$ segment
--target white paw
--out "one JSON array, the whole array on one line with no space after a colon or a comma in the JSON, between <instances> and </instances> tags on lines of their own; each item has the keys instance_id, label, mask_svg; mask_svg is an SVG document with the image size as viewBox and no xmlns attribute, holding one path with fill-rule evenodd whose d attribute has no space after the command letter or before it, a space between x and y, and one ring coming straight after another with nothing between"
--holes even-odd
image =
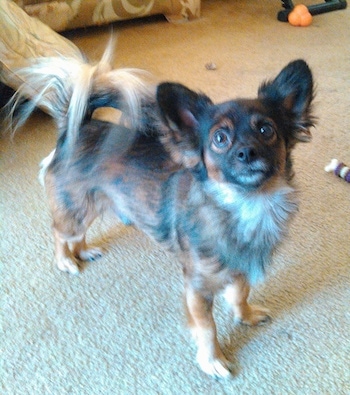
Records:
<instances>
[{"instance_id":1,"label":"white paw","mask_svg":"<svg viewBox=\"0 0 350 395\"><path fill-rule=\"evenodd\" d=\"M79 274L79 268L74 258L68 257L63 257L57 260L57 265L58 269L64 272L67 272L71 274L75 275Z\"/></svg>"},{"instance_id":2,"label":"white paw","mask_svg":"<svg viewBox=\"0 0 350 395\"><path fill-rule=\"evenodd\" d=\"M229 368L229 363L226 359L226 358L222 356L221 358L213 358L203 357L199 352L197 355L197 361L201 368L203 372L207 374L216 378L227 378L231 376L231 372Z\"/></svg>"},{"instance_id":3,"label":"white paw","mask_svg":"<svg viewBox=\"0 0 350 395\"><path fill-rule=\"evenodd\" d=\"M85 261L93 261L102 257L103 255L103 253L101 249L97 247L93 247L85 250L80 250L76 255L80 260Z\"/></svg>"}]
</instances>

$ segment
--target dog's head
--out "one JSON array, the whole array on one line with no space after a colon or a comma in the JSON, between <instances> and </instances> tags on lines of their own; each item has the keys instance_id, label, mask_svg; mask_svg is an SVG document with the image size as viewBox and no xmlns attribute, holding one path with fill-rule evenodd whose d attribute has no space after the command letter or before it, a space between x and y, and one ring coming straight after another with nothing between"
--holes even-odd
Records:
<instances>
[{"instance_id":1,"label":"dog's head","mask_svg":"<svg viewBox=\"0 0 350 395\"><path fill-rule=\"evenodd\" d=\"M253 190L262 186L270 179L280 176L287 178L292 176L290 152L297 142L306 142L311 140L310 128L313 124L313 118L311 114L311 104L313 97L313 81L310 69L303 60L297 60L287 65L276 78L261 85L256 99L241 99L230 101L217 105L213 104L209 98L204 95L196 93L179 84L167 83L160 84L157 91L157 99L162 117L167 127L161 139L175 161L199 174L200 178L208 177L217 181L236 185L246 190Z\"/></svg>"}]
</instances>

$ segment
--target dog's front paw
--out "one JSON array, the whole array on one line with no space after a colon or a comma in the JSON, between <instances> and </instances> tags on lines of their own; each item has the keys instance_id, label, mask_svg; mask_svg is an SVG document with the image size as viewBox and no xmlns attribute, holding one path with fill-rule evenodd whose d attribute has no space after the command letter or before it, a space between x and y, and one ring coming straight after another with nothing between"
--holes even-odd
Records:
<instances>
[{"instance_id":1,"label":"dog's front paw","mask_svg":"<svg viewBox=\"0 0 350 395\"><path fill-rule=\"evenodd\" d=\"M269 315L269 310L260 306L248 305L248 307L242 312L241 316L236 317L239 321L239 322L245 325L254 326L263 324L268 322L272 319Z\"/></svg>"},{"instance_id":2,"label":"dog's front paw","mask_svg":"<svg viewBox=\"0 0 350 395\"><path fill-rule=\"evenodd\" d=\"M219 357L209 357L203 353L198 352L197 357L197 361L201 368L203 372L207 374L216 378L227 378L231 376L231 371L229 367L230 363L223 355Z\"/></svg>"},{"instance_id":3,"label":"dog's front paw","mask_svg":"<svg viewBox=\"0 0 350 395\"><path fill-rule=\"evenodd\" d=\"M103 256L103 252L100 248L96 247L90 247L92 248L82 249L74 253L75 256L82 261L93 261L102 257Z\"/></svg>"},{"instance_id":4,"label":"dog's front paw","mask_svg":"<svg viewBox=\"0 0 350 395\"><path fill-rule=\"evenodd\" d=\"M79 274L79 269L78 265L76 261L73 257L62 257L58 259L57 260L57 265L58 269L64 272L67 272L71 274L75 275Z\"/></svg>"}]
</instances>

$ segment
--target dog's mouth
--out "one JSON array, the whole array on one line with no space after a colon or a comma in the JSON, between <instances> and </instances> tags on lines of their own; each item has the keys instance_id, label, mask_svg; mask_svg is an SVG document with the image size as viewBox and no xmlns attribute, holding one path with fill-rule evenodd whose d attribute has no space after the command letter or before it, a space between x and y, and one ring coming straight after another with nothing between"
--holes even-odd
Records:
<instances>
[{"instance_id":1,"label":"dog's mouth","mask_svg":"<svg viewBox=\"0 0 350 395\"><path fill-rule=\"evenodd\" d=\"M233 182L243 187L252 188L258 188L264 184L274 173L273 168L269 167L267 164L262 161L258 161L253 163L247 164L243 167L233 170L231 174L233 178Z\"/></svg>"},{"instance_id":2,"label":"dog's mouth","mask_svg":"<svg viewBox=\"0 0 350 395\"><path fill-rule=\"evenodd\" d=\"M244 184L260 184L266 177L266 173L262 171L256 171L250 170L248 171L247 171L242 174L237 175L237 180Z\"/></svg>"}]
</instances>

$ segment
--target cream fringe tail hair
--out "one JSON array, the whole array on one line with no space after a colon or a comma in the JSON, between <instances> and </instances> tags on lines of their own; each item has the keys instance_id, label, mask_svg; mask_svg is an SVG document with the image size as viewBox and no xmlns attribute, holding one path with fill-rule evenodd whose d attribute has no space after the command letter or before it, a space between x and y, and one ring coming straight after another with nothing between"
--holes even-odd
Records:
<instances>
[{"instance_id":1,"label":"cream fringe tail hair","mask_svg":"<svg viewBox=\"0 0 350 395\"><path fill-rule=\"evenodd\" d=\"M63 56L53 57L45 57L34 59L30 66L17 70L17 74L25 81L18 89L9 104L11 109L9 116L11 120L15 119L14 124L14 129L22 126L36 107L41 108L55 119L58 128L59 134L66 133L67 145L68 149L73 146L78 134L82 122L88 110L90 97L102 98L99 107L103 107L103 98L108 96L108 103L114 102L116 108L122 111L124 121L128 127L134 130L141 126L142 111L142 104L152 97L152 91L149 84L145 83L146 72L138 69L127 68L119 69L113 69L111 65L114 45L115 40L111 39L100 61L96 64L91 64L83 58L67 58ZM32 93L28 102L22 105L18 115L14 118L14 113L19 104L28 98L27 91Z\"/></svg>"}]
</instances>

